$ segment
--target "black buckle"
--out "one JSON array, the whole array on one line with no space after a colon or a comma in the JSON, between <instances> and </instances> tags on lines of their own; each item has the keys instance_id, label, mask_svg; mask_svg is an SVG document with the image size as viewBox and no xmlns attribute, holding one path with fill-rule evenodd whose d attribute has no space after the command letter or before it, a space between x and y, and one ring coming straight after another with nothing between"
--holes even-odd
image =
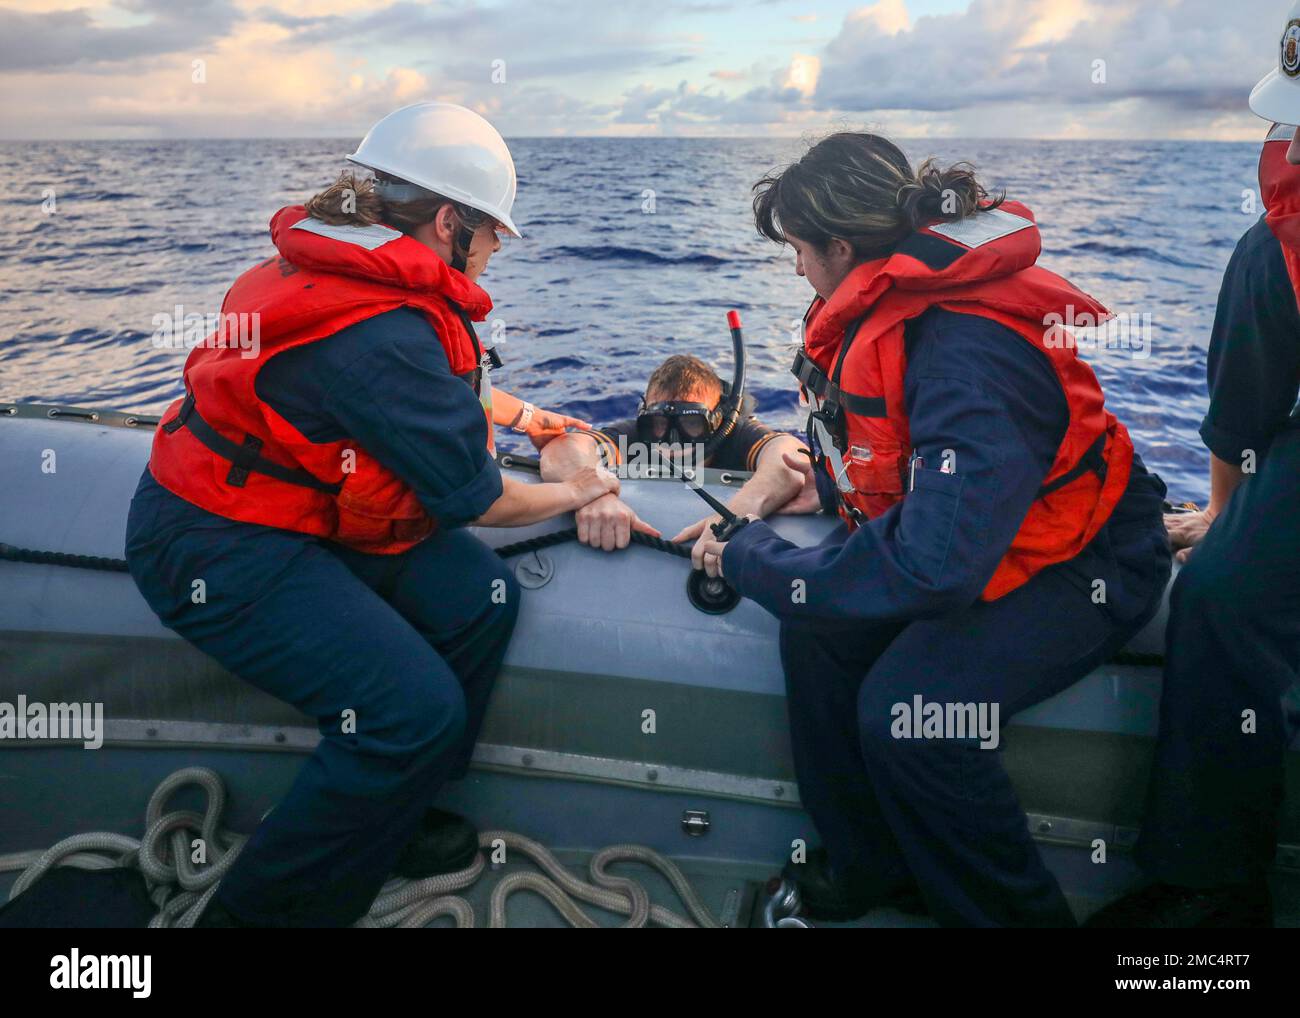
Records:
<instances>
[{"instance_id":1,"label":"black buckle","mask_svg":"<svg viewBox=\"0 0 1300 1018\"><path fill-rule=\"evenodd\" d=\"M791 369L792 374L797 378L801 386L820 398L824 396L829 383L828 377L806 353L801 347L796 353Z\"/></svg>"},{"instance_id":2,"label":"black buckle","mask_svg":"<svg viewBox=\"0 0 1300 1018\"><path fill-rule=\"evenodd\" d=\"M843 446L844 435L843 431L844 421L844 411L840 404L832 398L823 401L820 407L810 412L810 417L819 420L825 427L838 448Z\"/></svg>"},{"instance_id":3,"label":"black buckle","mask_svg":"<svg viewBox=\"0 0 1300 1018\"><path fill-rule=\"evenodd\" d=\"M491 368L498 369L503 366L503 361L495 347L490 347L483 350L485 355Z\"/></svg>"},{"instance_id":4,"label":"black buckle","mask_svg":"<svg viewBox=\"0 0 1300 1018\"><path fill-rule=\"evenodd\" d=\"M264 441L250 434L245 436L244 442L232 460L232 466L226 478L226 483L236 487L241 487L245 486L251 468L258 459Z\"/></svg>"}]
</instances>

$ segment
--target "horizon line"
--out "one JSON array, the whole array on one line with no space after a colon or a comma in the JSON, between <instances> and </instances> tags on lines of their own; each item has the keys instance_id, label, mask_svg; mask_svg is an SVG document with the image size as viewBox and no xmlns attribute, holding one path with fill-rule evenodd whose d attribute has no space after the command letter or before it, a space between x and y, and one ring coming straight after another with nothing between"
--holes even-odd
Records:
<instances>
[{"instance_id":1,"label":"horizon line","mask_svg":"<svg viewBox=\"0 0 1300 1018\"><path fill-rule=\"evenodd\" d=\"M980 135L911 135L886 134L893 141L988 141L1019 142L1024 141L1090 144L1097 143L1180 142L1184 144L1254 144L1254 140L1206 138L1192 139L1177 136L1159 137L1103 136L1083 138L1073 137ZM146 143L165 141L177 142L218 141L323 141L361 138L355 135L230 136L190 136L178 138L174 136L108 138L104 137L60 137L54 138L0 137L0 144L11 143L31 144L81 142ZM764 135L660 135L656 134L638 135L581 134L563 135L504 135L507 141L583 140L588 141L766 141L798 140L805 137L809 132L800 134Z\"/></svg>"}]
</instances>

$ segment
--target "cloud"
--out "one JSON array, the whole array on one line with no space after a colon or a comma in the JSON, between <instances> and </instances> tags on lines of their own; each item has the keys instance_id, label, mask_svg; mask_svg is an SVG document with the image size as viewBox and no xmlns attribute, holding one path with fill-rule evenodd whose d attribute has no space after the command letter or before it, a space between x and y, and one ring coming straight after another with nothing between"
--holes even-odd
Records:
<instances>
[{"instance_id":1,"label":"cloud","mask_svg":"<svg viewBox=\"0 0 1300 1018\"><path fill-rule=\"evenodd\" d=\"M966 13L919 18L912 27L898 28L899 0L885 0L846 19L840 33L827 45L816 96L819 108L863 112L890 110L960 110L1000 103L1046 102L1071 106L1103 106L1136 99L1174 111L1244 110L1250 87L1271 67L1282 22L1276 0L1235 0L1230 9L1220 0L1157 0L1136 4L1128 0L974 0Z\"/></svg>"},{"instance_id":2,"label":"cloud","mask_svg":"<svg viewBox=\"0 0 1300 1018\"><path fill-rule=\"evenodd\" d=\"M905 0L873 0L839 22L774 4L577 0L554 6L523 0L460 0L435 4L381 0L54 0L24 0L23 10L0 6L0 91L5 95L0 133L8 137L245 136L358 135L393 107L422 97L461 102L486 114L509 136L537 134L794 134L866 127L899 134L1071 137L1257 137L1259 126L1244 104L1252 84L1271 67L1285 12L1281 0L978 0L956 14L915 16ZM821 33L797 40L791 24L818 17ZM191 82L193 60L206 61L206 83Z\"/></svg>"},{"instance_id":3,"label":"cloud","mask_svg":"<svg viewBox=\"0 0 1300 1018\"><path fill-rule=\"evenodd\" d=\"M47 73L74 67L113 64L180 52L193 54L228 33L240 18L230 0L122 0L116 5L122 12L144 20L140 23L118 26L100 24L83 8L31 12L0 6L0 71L38 71Z\"/></svg>"}]
</instances>

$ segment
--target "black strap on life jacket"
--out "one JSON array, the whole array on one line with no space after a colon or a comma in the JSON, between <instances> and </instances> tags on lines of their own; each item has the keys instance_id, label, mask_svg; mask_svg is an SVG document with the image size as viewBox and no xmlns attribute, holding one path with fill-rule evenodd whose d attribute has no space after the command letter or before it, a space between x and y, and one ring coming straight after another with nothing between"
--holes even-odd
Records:
<instances>
[{"instance_id":1,"label":"black strap on life jacket","mask_svg":"<svg viewBox=\"0 0 1300 1018\"><path fill-rule=\"evenodd\" d=\"M868 397L844 391L840 383L845 359L865 319L866 314L855 321L846 332L830 377L817 366L801 347L797 354L791 370L806 389L818 397L819 406L810 412L807 430L810 441L815 441L813 419L819 420L826 428L841 455L846 455L848 446L846 425L844 413L845 409L860 416L887 417L887 409L884 397ZM824 469L826 456L819 448L816 466Z\"/></svg>"},{"instance_id":2,"label":"black strap on life jacket","mask_svg":"<svg viewBox=\"0 0 1300 1018\"><path fill-rule=\"evenodd\" d=\"M240 445L217 432L197 411L194 394L187 393L177 416L160 426L168 434L176 432L181 426L187 427L199 442L216 455L231 462L231 467L225 479L228 485L244 488L250 473L267 475L283 482L334 495L341 490L342 484L332 484L321 480L305 469L287 467L264 458L259 454L264 441L248 433Z\"/></svg>"},{"instance_id":3,"label":"black strap on life jacket","mask_svg":"<svg viewBox=\"0 0 1300 1018\"><path fill-rule=\"evenodd\" d=\"M475 355L476 367L457 376L470 384L476 393L480 394L483 370L482 362L485 355L491 368L496 369L501 367L504 362L494 347L484 349L481 345L473 321L460 305L448 298L448 303L461 321L472 343Z\"/></svg>"},{"instance_id":4,"label":"black strap on life jacket","mask_svg":"<svg viewBox=\"0 0 1300 1018\"><path fill-rule=\"evenodd\" d=\"M1035 498L1043 498L1067 485L1090 471L1095 472L1099 479L1104 483L1107 474L1108 466L1104 456L1106 434L1102 433L1094 442L1075 465L1074 467L1051 482L1040 487Z\"/></svg>"},{"instance_id":5,"label":"black strap on life jacket","mask_svg":"<svg viewBox=\"0 0 1300 1018\"><path fill-rule=\"evenodd\" d=\"M791 371L799 380L801 385L817 396L826 415L821 418L829 426L833 419L837 426L831 434L838 434L838 425L842 418L841 411L842 407L859 416L872 417L887 417L887 409L884 397L871 397L849 392L843 389L840 383L845 359L865 319L865 314L851 325L843 341L830 377L808 356L803 348L797 351Z\"/></svg>"},{"instance_id":6,"label":"black strap on life jacket","mask_svg":"<svg viewBox=\"0 0 1300 1018\"><path fill-rule=\"evenodd\" d=\"M831 377L827 376L806 353L802 347L797 353L791 370L803 387L816 396L819 405L810 411L805 429L819 498L822 510L830 514L842 508L858 525L866 521L865 514L850 503L829 475L827 468L828 457L817 436L814 420L820 421L825 427L841 456L847 455L847 437L844 408L863 416L882 417L887 415L884 397L866 397L844 391L840 384L844 359L866 316L853 323L843 342Z\"/></svg>"}]
</instances>

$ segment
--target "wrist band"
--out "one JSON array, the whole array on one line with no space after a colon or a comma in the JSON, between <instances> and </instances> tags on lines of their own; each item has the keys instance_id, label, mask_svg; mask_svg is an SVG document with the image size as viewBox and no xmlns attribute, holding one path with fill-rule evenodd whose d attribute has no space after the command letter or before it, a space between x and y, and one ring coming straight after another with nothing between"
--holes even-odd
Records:
<instances>
[{"instance_id":1,"label":"wrist band","mask_svg":"<svg viewBox=\"0 0 1300 1018\"><path fill-rule=\"evenodd\" d=\"M515 422L511 424L512 431L521 433L525 433L535 412L535 407L530 403L524 402Z\"/></svg>"}]
</instances>

